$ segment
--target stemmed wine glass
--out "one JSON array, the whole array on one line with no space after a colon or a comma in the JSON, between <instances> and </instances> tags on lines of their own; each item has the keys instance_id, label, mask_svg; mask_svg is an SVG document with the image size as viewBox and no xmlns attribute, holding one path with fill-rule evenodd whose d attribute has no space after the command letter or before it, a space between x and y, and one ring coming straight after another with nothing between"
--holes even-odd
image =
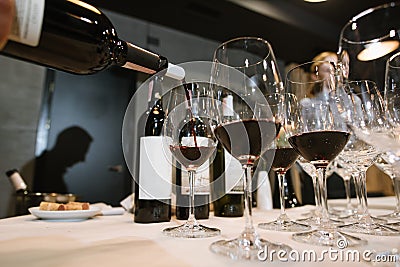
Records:
<instances>
[{"instance_id":1,"label":"stemmed wine glass","mask_svg":"<svg viewBox=\"0 0 400 267\"><path fill-rule=\"evenodd\" d=\"M384 82L384 70L387 59L393 54L400 51L400 38L399 34L400 24L400 2L391 2L368 9L358 14L349 20L344 26L341 31L339 43L339 63L342 67L344 80L371 80L377 83L378 88L383 88Z\"/></svg>"},{"instance_id":2,"label":"stemmed wine glass","mask_svg":"<svg viewBox=\"0 0 400 267\"><path fill-rule=\"evenodd\" d=\"M195 217L194 211L195 207L194 199L195 181L196 170L215 154L217 143L213 130L215 126L214 114L212 112L212 98L210 94L210 86L199 83L186 83L171 90L168 106L168 114L164 126L162 134L164 146L171 151L172 156L188 171L189 183L189 218L185 223L179 226L167 228L163 230L164 234L172 237L195 238L199 238L215 236L220 234L220 230L199 224Z\"/></svg>"},{"instance_id":3,"label":"stemmed wine glass","mask_svg":"<svg viewBox=\"0 0 400 267\"><path fill-rule=\"evenodd\" d=\"M350 136L350 133L343 119L338 114L335 107L332 103L330 98L326 101L308 97L308 92L312 90L324 93L328 93L335 89L336 83L335 75L336 69L333 63L328 61L322 61L320 62L310 62L299 65L293 68L287 73L286 82L286 93L295 95L298 99L299 119L293 123L289 129L290 133L289 141L302 157L313 164L316 168L320 187L321 195L322 212L321 222L315 230L293 234L292 238L297 241L316 245L335 246L340 240L344 240L348 246L360 245L367 242L355 237L351 236L338 231L335 225L331 222L329 218L327 202L326 169L328 165L344 148ZM299 77L298 73L300 69L305 69L310 71L310 79L305 81L303 77Z\"/></svg>"},{"instance_id":4,"label":"stemmed wine glass","mask_svg":"<svg viewBox=\"0 0 400 267\"><path fill-rule=\"evenodd\" d=\"M356 182L356 189L359 195L361 204L358 208L356 216L357 221L349 225L339 226L343 231L347 231L375 235L393 235L400 234L399 232L378 222L381 219L372 218L368 210L367 200L366 179L366 171L376 160L380 153L376 148L360 139L357 133L353 133L347 145L339 156L342 161L352 165L354 169L353 176ZM335 92L338 108L345 116L347 122L351 129L357 128L360 130L371 131L384 127L385 123L384 117L385 111L383 100L374 82L365 80L359 81L349 81L346 85L346 90L340 95L338 90Z\"/></svg>"},{"instance_id":5,"label":"stemmed wine glass","mask_svg":"<svg viewBox=\"0 0 400 267\"><path fill-rule=\"evenodd\" d=\"M385 74L385 82L384 99L387 110L390 123L393 129L393 138L398 140L400 125L400 52L391 56L386 63ZM396 207L393 212L384 216L385 218L389 219L400 220L400 167L399 169L400 161L400 155L390 152L386 152L382 154L377 166L383 167L383 171L389 175L393 183L396 201Z\"/></svg>"},{"instance_id":6,"label":"stemmed wine glass","mask_svg":"<svg viewBox=\"0 0 400 267\"><path fill-rule=\"evenodd\" d=\"M396 202L395 205L395 209L391 213L378 216L380 218L391 220L400 221L400 172L393 166L399 163L400 158L386 152L381 154L375 163L375 165L391 178L395 195ZM392 224L392 226L400 226L400 222L396 224Z\"/></svg>"},{"instance_id":7,"label":"stemmed wine glass","mask_svg":"<svg viewBox=\"0 0 400 267\"><path fill-rule=\"evenodd\" d=\"M303 231L311 229L311 226L296 222L290 219L286 212L285 208L284 191L285 193L286 176L285 176L288 169L295 163L299 156L297 152L290 144L288 140L288 132L285 130L286 126L290 127L292 121L296 120L298 115L295 111L297 104L297 99L292 99L294 96L290 94L287 95L283 94L277 94L268 96L269 105L272 111L278 119L276 120L284 123L278 135L272 143L270 148L265 155L268 158L271 151L275 154L273 158L272 168L278 175L280 202L280 214L277 219L271 222L267 222L258 224L258 228L279 231L287 231L292 232Z\"/></svg>"},{"instance_id":8,"label":"stemmed wine glass","mask_svg":"<svg viewBox=\"0 0 400 267\"><path fill-rule=\"evenodd\" d=\"M234 259L258 260L258 252L266 249L285 250L289 252L291 248L283 244L275 244L260 238L253 225L252 216L252 169L256 161L268 148L279 132L281 122L275 121L267 101L266 96L270 94L281 93L283 87L277 67L277 63L273 54L272 48L268 42L260 38L252 37L241 37L223 43L216 50L214 56L214 68L212 74L212 84L229 84L228 89L218 86L214 88L215 95L220 104L217 108L222 115L222 101L229 92L233 96L232 116L217 116L217 126L214 131L217 138L228 152L240 162L245 171L243 183L245 191L245 228L239 236L232 240L220 240L211 244L210 249L215 253L224 255Z\"/></svg>"},{"instance_id":9,"label":"stemmed wine glass","mask_svg":"<svg viewBox=\"0 0 400 267\"><path fill-rule=\"evenodd\" d=\"M333 208L329 210L330 214L331 214L341 219L351 216L352 216L356 213L356 209L353 206L351 202L351 186L352 172L351 170L353 166L350 165L352 164L347 164L344 162L339 160L338 156L328 167L332 173L335 172L341 177L344 183L345 194L346 200L346 207L342 209L339 209Z\"/></svg>"}]
</instances>

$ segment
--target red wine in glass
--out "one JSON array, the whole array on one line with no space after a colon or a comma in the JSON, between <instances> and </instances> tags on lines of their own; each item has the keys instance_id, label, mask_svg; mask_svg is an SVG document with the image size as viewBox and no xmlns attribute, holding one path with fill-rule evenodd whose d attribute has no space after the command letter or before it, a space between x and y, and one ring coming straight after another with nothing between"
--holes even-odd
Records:
<instances>
[{"instance_id":1,"label":"red wine in glass","mask_svg":"<svg viewBox=\"0 0 400 267\"><path fill-rule=\"evenodd\" d=\"M342 151L346 144L349 138L350 133L341 131L327 130L322 131L317 131L307 132L289 137L289 141L292 146L296 149L301 156L312 163L318 168L318 166L325 167Z\"/></svg>"},{"instance_id":2,"label":"red wine in glass","mask_svg":"<svg viewBox=\"0 0 400 267\"><path fill-rule=\"evenodd\" d=\"M297 151L294 148L290 147L285 147L283 148L279 148L267 151L266 154L268 154L272 152L274 152L274 158L271 166L274 171L281 172L286 172L296 161L299 155Z\"/></svg>"},{"instance_id":3,"label":"red wine in glass","mask_svg":"<svg viewBox=\"0 0 400 267\"><path fill-rule=\"evenodd\" d=\"M271 120L262 120L251 119L245 120L231 122L218 126L214 131L217 138L223 145L231 155L238 159L243 164L245 160L251 161L250 164L253 164L255 160L259 157L261 153L267 149L267 148L276 137L279 132L281 125L280 123L276 123Z\"/></svg>"},{"instance_id":4,"label":"red wine in glass","mask_svg":"<svg viewBox=\"0 0 400 267\"><path fill-rule=\"evenodd\" d=\"M172 153L179 163L180 163L188 169L196 169L199 167L209 159L215 150L215 147L211 147L201 146L197 147L174 145L176 146L170 146L170 149Z\"/></svg>"}]
</instances>

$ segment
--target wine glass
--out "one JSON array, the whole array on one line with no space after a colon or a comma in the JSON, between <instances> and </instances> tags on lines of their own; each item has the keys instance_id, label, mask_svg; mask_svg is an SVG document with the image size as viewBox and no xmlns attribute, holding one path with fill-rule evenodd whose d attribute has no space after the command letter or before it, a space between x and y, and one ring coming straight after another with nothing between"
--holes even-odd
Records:
<instances>
[{"instance_id":1,"label":"wine glass","mask_svg":"<svg viewBox=\"0 0 400 267\"><path fill-rule=\"evenodd\" d=\"M283 250L289 252L291 248L283 244L275 244L261 238L254 228L252 218L252 169L256 161L268 148L279 132L280 122L274 121L274 117L269 107L266 96L272 94L281 93L283 88L273 51L269 43L261 38L251 37L241 37L223 43L216 50L214 56L214 68L212 74L212 84L227 84L227 87L216 86L214 89L215 95L220 104L218 106L219 114L222 114L223 100L227 94L231 94L233 98L231 116L217 116L217 126L214 131L217 138L228 152L240 162L245 171L243 178L243 183L245 191L245 208L244 212L245 218L245 228L237 238L230 240L220 240L211 244L210 249L215 253L224 255L234 259L258 260L258 252L268 249ZM270 162L265 164L270 166Z\"/></svg>"},{"instance_id":2,"label":"wine glass","mask_svg":"<svg viewBox=\"0 0 400 267\"><path fill-rule=\"evenodd\" d=\"M356 213L356 209L353 206L351 202L351 188L352 170L351 172L352 167L351 164L347 164L339 159L339 157L338 157L329 165L331 173L335 172L341 177L344 183L345 194L346 200L346 207L342 209L333 208L329 210L330 214L332 214L340 219L342 219L353 215Z\"/></svg>"},{"instance_id":3,"label":"wine glass","mask_svg":"<svg viewBox=\"0 0 400 267\"><path fill-rule=\"evenodd\" d=\"M257 224L259 228L269 230L294 232L307 230L311 229L311 226L296 222L290 219L285 210L285 195L286 173L296 161L298 159L299 155L296 150L292 147L288 141L288 133L285 129L287 124L289 128L292 122L292 121L296 119L298 115L295 111L296 110L297 100L293 99L294 95L276 94L268 96L267 99L272 112L278 117L277 121L282 121L283 125L278 135L272 143L270 149L266 151L265 157L270 157L269 155L272 151L274 155L272 163L272 169L277 173L279 185L280 205L280 214L276 220L269 222L261 223Z\"/></svg>"},{"instance_id":4,"label":"wine glass","mask_svg":"<svg viewBox=\"0 0 400 267\"><path fill-rule=\"evenodd\" d=\"M337 111L330 98L324 98L327 100L321 100L308 96L308 92L313 91L323 93L328 93L335 89L336 83L335 75L336 69L333 63L328 61L320 61L318 62L308 62L297 66L293 68L287 73L286 82L286 93L296 95L299 100L298 102L299 116L298 120L293 122L289 129L290 133L289 141L302 157L311 163L316 167L321 195L322 212L321 222L316 229L311 231L293 234L292 238L297 241L310 244L318 245L333 246L337 245L339 241L343 240L350 246L365 244L365 241L353 236L348 235L338 231L336 226L332 223L329 218L327 202L326 169L328 165L345 147L350 136L350 133L346 126L345 121L339 116ZM302 68L310 72L310 79L304 81L304 77L297 75Z\"/></svg>"},{"instance_id":5,"label":"wine glass","mask_svg":"<svg viewBox=\"0 0 400 267\"><path fill-rule=\"evenodd\" d=\"M339 226L344 231L376 235L393 235L400 234L400 232L377 222L379 219L372 218L369 212L367 202L366 175L367 170L376 160L380 153L376 148L360 139L356 133L353 133L348 143L338 157L343 161L352 165L354 169L353 176L356 182L356 190L358 191L361 202L357 212L357 221L349 225ZM356 128L360 130L370 131L384 127L385 121L383 116L385 116L385 110L383 100L375 83L367 80L349 81L347 84L347 90L344 94L339 96L336 92L338 108L346 114L346 122L351 125L351 129Z\"/></svg>"},{"instance_id":6,"label":"wine glass","mask_svg":"<svg viewBox=\"0 0 400 267\"><path fill-rule=\"evenodd\" d=\"M346 23L342 29L340 34L339 49L338 53L339 59L339 66L342 66L343 76L345 80L371 80L377 83L378 88L383 88L384 82L384 72L386 61L392 54L400 51L400 39L399 35L400 23L400 2L391 2L364 11L355 16Z\"/></svg>"},{"instance_id":7,"label":"wine glass","mask_svg":"<svg viewBox=\"0 0 400 267\"><path fill-rule=\"evenodd\" d=\"M382 215L377 217L391 220L396 220L396 221L400 220L400 172L393 166L399 163L400 158L395 156L390 153L382 153L378 158L375 163L375 165L391 178L393 185L395 196L396 202L394 211L388 214Z\"/></svg>"},{"instance_id":8,"label":"wine glass","mask_svg":"<svg viewBox=\"0 0 400 267\"><path fill-rule=\"evenodd\" d=\"M384 99L388 114L391 126L394 128L393 134L394 134L393 138L398 139L400 126L400 52L391 56L386 63L385 78L385 82ZM393 183L396 201L396 207L393 212L382 217L396 220L400 220L400 168L398 167L400 163L400 159L399 155L389 152L384 152L381 156L376 165L381 168L391 178Z\"/></svg>"},{"instance_id":9,"label":"wine glass","mask_svg":"<svg viewBox=\"0 0 400 267\"><path fill-rule=\"evenodd\" d=\"M215 154L217 143L213 130L215 126L214 114L212 112L212 96L211 98L208 84L196 83L186 83L171 90L168 106L168 114L164 126L162 134L164 146L168 148L176 161L188 171L189 185L189 218L185 223L179 226L164 229L163 233L168 236L187 238L199 238L215 236L220 234L220 230L199 224L195 217L194 209L195 209L194 197L196 171Z\"/></svg>"}]
</instances>

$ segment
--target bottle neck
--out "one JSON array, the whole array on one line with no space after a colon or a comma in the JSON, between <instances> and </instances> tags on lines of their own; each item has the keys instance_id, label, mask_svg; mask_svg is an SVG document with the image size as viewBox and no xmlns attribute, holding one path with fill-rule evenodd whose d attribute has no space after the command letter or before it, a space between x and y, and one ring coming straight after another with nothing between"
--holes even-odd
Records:
<instances>
[{"instance_id":1,"label":"bottle neck","mask_svg":"<svg viewBox=\"0 0 400 267\"><path fill-rule=\"evenodd\" d=\"M148 92L148 97L147 101L148 103L148 112L149 112L156 106L160 106L160 104L162 109L162 96L163 94L161 85L164 77L160 76L154 75L149 83Z\"/></svg>"},{"instance_id":2,"label":"bottle neck","mask_svg":"<svg viewBox=\"0 0 400 267\"><path fill-rule=\"evenodd\" d=\"M120 40L117 45L114 53L117 64L123 67L149 74L153 74L164 69L168 68L168 60L164 57L154 53L132 44L124 41Z\"/></svg>"}]
</instances>

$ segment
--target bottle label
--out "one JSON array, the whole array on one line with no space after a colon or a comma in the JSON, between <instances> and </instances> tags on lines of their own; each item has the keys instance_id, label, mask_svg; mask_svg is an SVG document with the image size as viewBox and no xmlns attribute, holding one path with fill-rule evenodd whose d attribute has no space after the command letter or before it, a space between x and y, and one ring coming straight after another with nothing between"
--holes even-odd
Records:
<instances>
[{"instance_id":1,"label":"bottle label","mask_svg":"<svg viewBox=\"0 0 400 267\"><path fill-rule=\"evenodd\" d=\"M227 96L223 98L223 103L222 107L223 111L223 116L226 117L230 117L234 116L233 101L233 96L231 95L227 95Z\"/></svg>"},{"instance_id":2,"label":"bottle label","mask_svg":"<svg viewBox=\"0 0 400 267\"><path fill-rule=\"evenodd\" d=\"M244 175L244 170L242 166L238 160L232 156L231 155L228 151L224 150L225 162L225 183L226 193L235 194L243 194L244 192L243 184L243 180L242 176Z\"/></svg>"},{"instance_id":3,"label":"bottle label","mask_svg":"<svg viewBox=\"0 0 400 267\"><path fill-rule=\"evenodd\" d=\"M149 200L154 199L170 199L172 191L172 167L171 162L172 156L170 151L163 140L162 136L147 136L145 137L141 137L140 142L140 153L139 176L139 199L145 199Z\"/></svg>"},{"instance_id":4,"label":"bottle label","mask_svg":"<svg viewBox=\"0 0 400 267\"><path fill-rule=\"evenodd\" d=\"M37 46L39 43L41 32L43 20L45 4L45 0L16 0L15 4L16 8L15 16L12 27L11 34L9 35L9 39L16 42L31 46Z\"/></svg>"},{"instance_id":5,"label":"bottle label","mask_svg":"<svg viewBox=\"0 0 400 267\"><path fill-rule=\"evenodd\" d=\"M196 195L209 195L210 193L210 175L209 162L208 160L200 166L196 172L195 176L194 191ZM181 194L184 195L189 195L189 180L188 173L186 170L182 169L181 180L182 178Z\"/></svg>"},{"instance_id":6,"label":"bottle label","mask_svg":"<svg viewBox=\"0 0 400 267\"><path fill-rule=\"evenodd\" d=\"M21 190L26 190L27 188L27 186L20 174L18 172L14 172L9 178L12 184L16 191Z\"/></svg>"}]
</instances>

